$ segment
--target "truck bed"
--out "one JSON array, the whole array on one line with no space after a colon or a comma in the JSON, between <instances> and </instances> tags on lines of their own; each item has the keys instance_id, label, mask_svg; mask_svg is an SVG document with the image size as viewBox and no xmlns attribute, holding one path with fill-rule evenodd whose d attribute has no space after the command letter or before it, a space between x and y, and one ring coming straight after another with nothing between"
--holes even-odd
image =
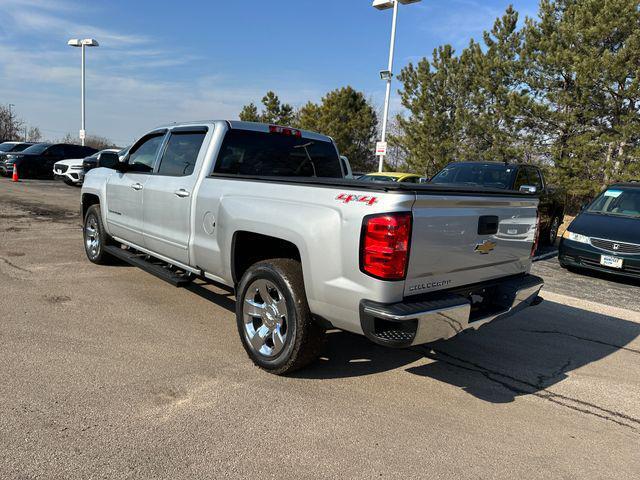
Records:
<instances>
[{"instance_id":1,"label":"truck bed","mask_svg":"<svg viewBox=\"0 0 640 480\"><path fill-rule=\"evenodd\" d=\"M534 195L517 191L466 185L447 186L434 184L420 184L385 182L366 182L355 179L334 179L298 177L252 176L230 175L217 173L210 176L214 178L224 178L229 180L276 183L335 188L341 187L356 190L409 193L414 193L420 195L441 195L445 194L460 195L470 195L474 196L485 195L507 197L538 198Z\"/></svg>"}]
</instances>

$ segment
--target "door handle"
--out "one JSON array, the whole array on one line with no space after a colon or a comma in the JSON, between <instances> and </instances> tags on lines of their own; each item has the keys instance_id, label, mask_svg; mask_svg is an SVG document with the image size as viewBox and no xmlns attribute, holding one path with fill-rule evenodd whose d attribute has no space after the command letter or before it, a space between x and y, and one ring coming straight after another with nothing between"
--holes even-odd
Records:
<instances>
[{"instance_id":1,"label":"door handle","mask_svg":"<svg viewBox=\"0 0 640 480\"><path fill-rule=\"evenodd\" d=\"M177 197L184 198L189 197L190 193L190 192L184 189L180 189L176 191L174 193Z\"/></svg>"},{"instance_id":2,"label":"door handle","mask_svg":"<svg viewBox=\"0 0 640 480\"><path fill-rule=\"evenodd\" d=\"M143 185L139 183L135 183L131 185L131 188L137 191L141 190L143 189Z\"/></svg>"}]
</instances>

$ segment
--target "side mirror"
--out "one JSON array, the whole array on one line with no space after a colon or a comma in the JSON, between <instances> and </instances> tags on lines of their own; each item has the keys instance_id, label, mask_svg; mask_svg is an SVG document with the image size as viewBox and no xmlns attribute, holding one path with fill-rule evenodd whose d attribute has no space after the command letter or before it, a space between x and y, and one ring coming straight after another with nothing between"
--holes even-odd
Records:
<instances>
[{"instance_id":1,"label":"side mirror","mask_svg":"<svg viewBox=\"0 0 640 480\"><path fill-rule=\"evenodd\" d=\"M122 170L122 165L116 152L104 152L99 154L97 160L97 167L101 167L106 168L117 170Z\"/></svg>"},{"instance_id":2,"label":"side mirror","mask_svg":"<svg viewBox=\"0 0 640 480\"><path fill-rule=\"evenodd\" d=\"M519 189L519 191L524 193L533 194L537 193L537 188L536 186L526 185L522 185Z\"/></svg>"}]
</instances>

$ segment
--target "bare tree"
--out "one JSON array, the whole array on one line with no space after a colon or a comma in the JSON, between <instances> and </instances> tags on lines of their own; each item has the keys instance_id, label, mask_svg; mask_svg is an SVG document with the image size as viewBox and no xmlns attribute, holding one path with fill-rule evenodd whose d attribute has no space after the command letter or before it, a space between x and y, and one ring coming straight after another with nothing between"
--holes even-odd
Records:
<instances>
[{"instance_id":1,"label":"bare tree","mask_svg":"<svg viewBox=\"0 0 640 480\"><path fill-rule=\"evenodd\" d=\"M114 142L107 138L95 135L88 135L85 139L85 145L96 149L101 150L109 148L118 148L118 146L114 144ZM63 138L59 140L60 143L73 144L79 144L81 143L79 138L73 136L68 132Z\"/></svg>"},{"instance_id":2,"label":"bare tree","mask_svg":"<svg viewBox=\"0 0 640 480\"><path fill-rule=\"evenodd\" d=\"M21 137L20 133L22 132L23 122L17 118L10 105L0 105L0 140L2 141L15 140Z\"/></svg>"},{"instance_id":3,"label":"bare tree","mask_svg":"<svg viewBox=\"0 0 640 480\"><path fill-rule=\"evenodd\" d=\"M30 128L25 127L24 130L25 132L23 140L26 142L38 142L42 140L42 135L40 129L37 127L28 127Z\"/></svg>"}]
</instances>

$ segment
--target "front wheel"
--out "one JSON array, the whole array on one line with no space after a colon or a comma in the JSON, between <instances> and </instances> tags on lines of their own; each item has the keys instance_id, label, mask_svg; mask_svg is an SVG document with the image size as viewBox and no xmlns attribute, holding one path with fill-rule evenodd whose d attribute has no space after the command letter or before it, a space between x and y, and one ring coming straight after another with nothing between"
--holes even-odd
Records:
<instances>
[{"instance_id":1,"label":"front wheel","mask_svg":"<svg viewBox=\"0 0 640 480\"><path fill-rule=\"evenodd\" d=\"M289 259L273 259L253 264L243 276L237 290L236 316L238 329L243 346L254 364L271 373L279 375L287 374L306 366L318 357L324 346L325 334L324 329L313 320L307 302L300 262Z\"/></svg>"},{"instance_id":2,"label":"front wheel","mask_svg":"<svg viewBox=\"0 0 640 480\"><path fill-rule=\"evenodd\" d=\"M83 236L85 251L88 258L93 264L106 265L113 263L114 258L104 251L104 247L111 242L103 227L100 206L98 205L92 205L87 210L84 221Z\"/></svg>"}]
</instances>

